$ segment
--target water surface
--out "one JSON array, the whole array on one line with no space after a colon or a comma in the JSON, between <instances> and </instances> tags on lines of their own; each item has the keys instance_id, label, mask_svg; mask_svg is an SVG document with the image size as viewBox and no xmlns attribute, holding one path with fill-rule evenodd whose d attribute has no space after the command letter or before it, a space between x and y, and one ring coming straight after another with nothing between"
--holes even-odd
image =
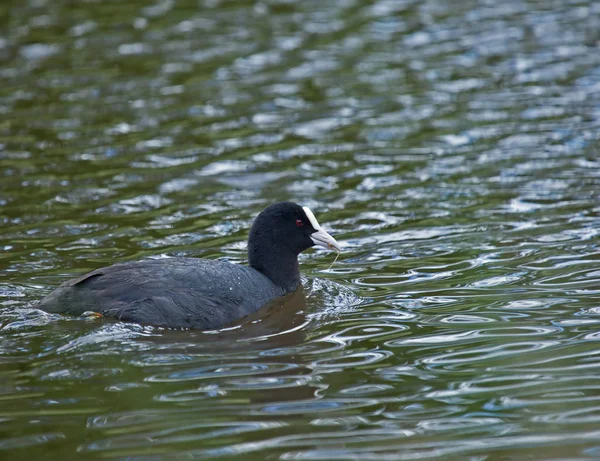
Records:
<instances>
[{"instance_id":1,"label":"water surface","mask_svg":"<svg viewBox=\"0 0 600 461\"><path fill-rule=\"evenodd\" d=\"M600 4L592 1L509 0L505 1L238 1L80 2L29 0L0 8L0 289L0 456L7 459L142 460L236 459L253 460L583 460L600 458L600 141ZM301 255L305 295L218 332L172 331L102 320L67 318L42 313L30 306L65 279L120 260L185 255L245 262L245 238L253 217L269 203L288 198L310 207L345 250L331 270L332 254L318 250Z\"/></svg>"}]
</instances>

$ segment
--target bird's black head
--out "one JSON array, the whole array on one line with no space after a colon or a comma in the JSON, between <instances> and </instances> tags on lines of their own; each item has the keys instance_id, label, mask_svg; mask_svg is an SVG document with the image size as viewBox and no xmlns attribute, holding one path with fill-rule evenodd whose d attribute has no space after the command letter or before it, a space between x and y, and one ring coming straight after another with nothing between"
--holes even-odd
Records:
<instances>
[{"instance_id":1,"label":"bird's black head","mask_svg":"<svg viewBox=\"0 0 600 461\"><path fill-rule=\"evenodd\" d=\"M318 245L340 251L340 247L333 237L323 230L308 207L302 207L292 202L279 202L268 207L259 214L255 220L249 233L248 252L250 266L267 275L272 281L290 291L295 290L300 282L297 258L298 254L314 245Z\"/></svg>"}]
</instances>

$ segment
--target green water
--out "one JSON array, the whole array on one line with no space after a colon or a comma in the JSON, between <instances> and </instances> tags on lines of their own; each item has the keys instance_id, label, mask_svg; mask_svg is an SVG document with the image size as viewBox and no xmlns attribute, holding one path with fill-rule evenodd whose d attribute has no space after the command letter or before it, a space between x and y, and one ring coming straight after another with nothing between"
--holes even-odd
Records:
<instances>
[{"instance_id":1,"label":"green water","mask_svg":"<svg viewBox=\"0 0 600 461\"><path fill-rule=\"evenodd\" d=\"M0 458L10 460L226 460L594 460L600 458L600 3L589 0L425 1L411 0L275 1L105 1L27 0L0 5ZM170 331L108 321L51 316L35 309L32 304L67 278L111 263L149 257L184 255L244 262L247 230L254 216L268 204L286 198L310 207L345 250L330 270L333 254L318 250L300 255L306 295L219 332Z\"/></svg>"}]
</instances>

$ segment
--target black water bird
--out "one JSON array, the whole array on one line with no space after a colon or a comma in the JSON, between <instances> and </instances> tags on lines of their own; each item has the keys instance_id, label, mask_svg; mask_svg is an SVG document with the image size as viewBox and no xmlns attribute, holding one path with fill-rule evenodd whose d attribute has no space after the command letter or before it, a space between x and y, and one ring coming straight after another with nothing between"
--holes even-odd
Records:
<instances>
[{"instance_id":1,"label":"black water bird","mask_svg":"<svg viewBox=\"0 0 600 461\"><path fill-rule=\"evenodd\" d=\"M175 328L216 329L227 325L254 312L275 300L297 290L301 285L298 258L299 253L315 245L340 251L340 246L332 236L323 230L310 209L291 202L279 202L268 207L257 216L250 230L248 241L249 267L222 261L181 257L127 262L98 269L64 283L35 306L48 312L76 315L92 312L126 321Z\"/></svg>"}]
</instances>

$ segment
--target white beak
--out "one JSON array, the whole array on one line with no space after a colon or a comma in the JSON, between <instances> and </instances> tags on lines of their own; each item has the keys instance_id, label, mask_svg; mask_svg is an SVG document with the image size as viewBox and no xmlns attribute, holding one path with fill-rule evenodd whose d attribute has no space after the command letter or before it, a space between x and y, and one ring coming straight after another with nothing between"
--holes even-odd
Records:
<instances>
[{"instance_id":1,"label":"white beak","mask_svg":"<svg viewBox=\"0 0 600 461\"><path fill-rule=\"evenodd\" d=\"M310 222L312 227L317 231L310 235L311 240L317 245L321 246L328 249L335 249L338 253L341 252L341 248L337 241L329 234L324 230L321 227L311 210L307 207L303 207L303 209Z\"/></svg>"},{"instance_id":2,"label":"white beak","mask_svg":"<svg viewBox=\"0 0 600 461\"><path fill-rule=\"evenodd\" d=\"M341 248L336 240L329 234L322 229L319 230L310 235L311 240L317 245L321 246L328 249L335 249L338 253L341 252Z\"/></svg>"}]
</instances>

